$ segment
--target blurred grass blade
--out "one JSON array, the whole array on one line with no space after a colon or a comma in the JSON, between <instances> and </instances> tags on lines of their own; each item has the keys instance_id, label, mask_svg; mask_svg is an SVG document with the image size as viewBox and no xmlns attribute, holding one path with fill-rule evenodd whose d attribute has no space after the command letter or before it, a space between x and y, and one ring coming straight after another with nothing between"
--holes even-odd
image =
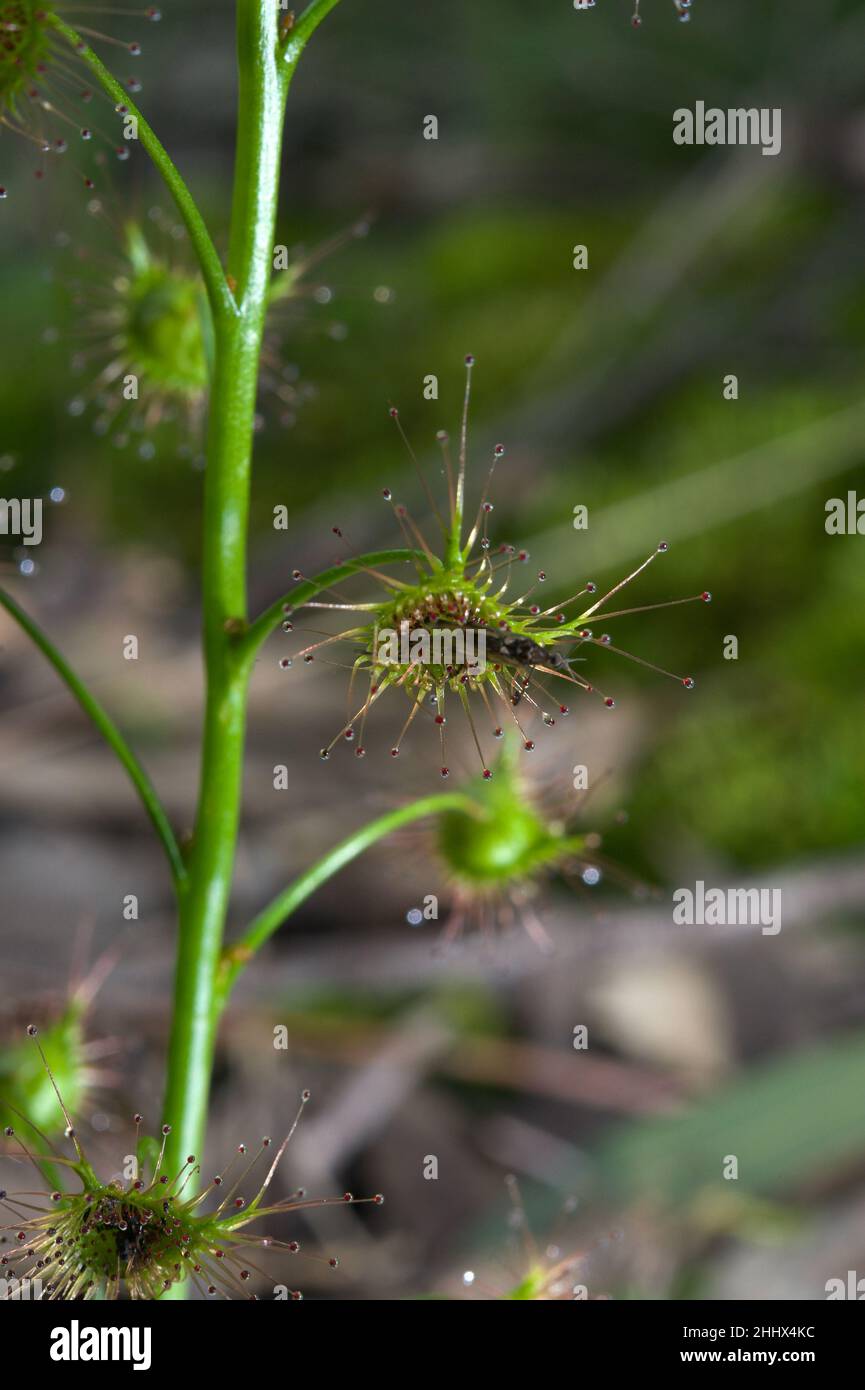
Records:
<instances>
[{"instance_id":1,"label":"blurred grass blade","mask_svg":"<svg viewBox=\"0 0 865 1390\"><path fill-rule=\"evenodd\" d=\"M175 836L165 811L147 774L110 717L39 626L21 608L7 591L0 589L0 602L10 615L28 635L54 668L124 767L137 792L165 850L176 888L182 887L186 878L186 868Z\"/></svg>"},{"instance_id":2,"label":"blurred grass blade","mask_svg":"<svg viewBox=\"0 0 865 1390\"><path fill-rule=\"evenodd\" d=\"M653 1198L681 1208L708 1188L730 1188L721 1175L725 1155L737 1156L739 1176L733 1187L752 1196L790 1196L862 1161L865 1150L865 1108L862 1103L865 1074L865 1034L859 1033L827 1045L799 1050L791 1056L765 1064L681 1114L622 1130L600 1151L598 1169L603 1184L619 1199Z\"/></svg>"}]
</instances>

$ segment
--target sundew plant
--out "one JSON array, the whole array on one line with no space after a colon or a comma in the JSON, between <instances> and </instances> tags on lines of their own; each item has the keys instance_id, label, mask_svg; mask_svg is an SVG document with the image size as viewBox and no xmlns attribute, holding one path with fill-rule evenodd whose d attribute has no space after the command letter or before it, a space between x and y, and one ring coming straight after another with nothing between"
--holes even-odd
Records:
<instances>
[{"instance_id":1,"label":"sundew plant","mask_svg":"<svg viewBox=\"0 0 865 1390\"><path fill-rule=\"evenodd\" d=\"M256 1247L274 1242L249 1233L253 1220L331 1198L270 1203L266 1192L286 1144L279 1142L250 1203L220 1176L208 1183L200 1173L217 1029L237 978L270 937L315 890L374 843L415 822L424 822L455 886L460 927L476 907L504 902L519 913L527 885L553 871L593 872L593 838L544 814L528 796L517 763L592 697L614 710L604 650L620 651L606 623L665 604L641 604L628 586L668 549L663 539L635 571L608 581L575 578L569 589L548 597L546 575L528 553L494 531L493 473L504 446L472 469L468 393L475 359L467 354L465 403L453 440L440 434L441 465L431 482L405 439L410 465L420 471L429 514L415 517L399 499L396 479L383 486L397 545L345 557L315 577L287 569L284 588L260 614L247 609L247 542L254 440L270 313L283 307L304 267L275 269L275 235L283 125L291 84L307 45L339 0L314 0L298 14L272 0L237 0L238 109L230 229L223 257L189 187L136 100L140 83L125 73L141 44L114 32L129 21L157 22L159 10L0 0L0 120L3 135L31 144L37 177L70 178L77 142L100 145L107 160L140 148L151 161L183 219L194 264L171 261L132 219L122 227L121 268L105 330L97 393L102 425L146 442L166 415L203 438L201 605L201 649L206 678L197 805L191 836L181 841L143 764L67 656L10 591L0 601L45 657L122 764L164 850L177 900L176 964L163 1103L155 1156L125 1185L99 1179L74 1132L77 1091L59 1063L40 1074L50 1102L37 1117L4 1112L7 1140L36 1166L48 1189L44 1207L26 1212L4 1193L4 1226L14 1267L43 1278L52 1297L182 1297L192 1289L242 1298ZM427 725L432 739L429 791L392 808L332 846L239 932L225 938L240 819L248 686L254 665L275 633L265 658L286 669L285 700L306 663L342 652L348 669L349 715L341 728L321 731L322 776L339 778L344 747L356 758L373 752L373 712L384 695L403 700L402 731L374 752L397 758L409 729ZM476 776L460 788L449 764L447 737L456 718L466 721L477 756ZM73 1152L59 1153L42 1132L55 1099ZM300 632L310 610L335 627L311 643ZM622 652L690 690L694 680ZM125 405L124 383L141 378L141 395ZM14 186L6 179L4 216L14 216ZM670 603L709 602L701 589ZM675 0L674 10L687 21L691 5ZM98 262L90 273L94 300L98 300ZM545 940L532 916L530 935Z\"/></svg>"}]
</instances>

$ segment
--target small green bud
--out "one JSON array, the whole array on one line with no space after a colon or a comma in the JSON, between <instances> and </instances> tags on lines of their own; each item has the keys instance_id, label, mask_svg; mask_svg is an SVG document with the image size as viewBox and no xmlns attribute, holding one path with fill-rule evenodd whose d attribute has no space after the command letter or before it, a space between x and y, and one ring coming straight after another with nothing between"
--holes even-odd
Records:
<instances>
[{"instance_id":1,"label":"small green bud","mask_svg":"<svg viewBox=\"0 0 865 1390\"><path fill-rule=\"evenodd\" d=\"M504 747L495 769L495 776L489 786L478 787L476 813L456 809L443 812L437 820L436 849L449 874L458 885L481 895L532 878L542 870L574 856L578 842L558 825L548 824L532 802L526 781L517 767L515 742L511 741Z\"/></svg>"}]
</instances>

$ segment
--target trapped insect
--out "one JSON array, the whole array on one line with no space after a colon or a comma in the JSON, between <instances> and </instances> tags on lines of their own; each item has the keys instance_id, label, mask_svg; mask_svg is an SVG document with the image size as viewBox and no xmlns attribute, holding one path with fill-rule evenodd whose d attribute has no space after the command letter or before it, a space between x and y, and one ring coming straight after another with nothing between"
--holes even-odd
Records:
<instances>
[{"instance_id":1,"label":"trapped insect","mask_svg":"<svg viewBox=\"0 0 865 1390\"><path fill-rule=\"evenodd\" d=\"M506 664L520 668L529 673L533 670L563 672L569 669L568 659L561 653L546 647L528 638L507 629L486 633L486 650ZM511 690L511 706L515 707L520 704L531 680L531 674L520 675L514 674Z\"/></svg>"},{"instance_id":2,"label":"trapped insect","mask_svg":"<svg viewBox=\"0 0 865 1390\"><path fill-rule=\"evenodd\" d=\"M595 614L608 620L671 605L712 599L707 591L684 598L606 612L604 606L669 548L664 541L628 575L597 597L598 585L588 580L563 602L541 605L538 592L548 579L543 569L514 596L509 593L530 553L506 542L493 549L487 527L494 508L489 493L494 471L505 450L496 444L474 518L465 537L469 403L473 357L469 354L456 469L452 465L448 433L438 432L448 507L440 509L394 408L389 409L421 482L435 526L441 531L443 555L438 555L405 505L394 502L391 488L383 488L384 500L391 504L407 550L388 553L382 564L408 563L415 572L402 580L364 562L341 567L342 573L373 578L385 597L359 602L332 585L308 580L299 569L292 573L298 588L296 602L285 605L283 631L299 631L298 615L311 608L358 615L349 629L331 634L314 629L317 639L296 653L308 666L324 654L322 664L347 664L350 671L348 718L319 756L326 762L339 741L352 745L356 757L366 756L365 729L369 711L391 687L405 692L412 705L389 755L399 757L404 737L416 719L431 720L438 731L442 778L450 775L445 738L447 694L457 697L465 714L485 779L492 778L473 706L481 703L495 739L503 738L505 724L512 719L528 752L536 746L516 710L524 701L549 729L570 709L542 684L547 675L581 692L599 696L609 710L616 701L572 668L577 658L558 649L567 642L573 648L602 647L621 654L692 689L696 682L613 646L609 634L597 635L583 624ZM356 649L350 663L328 660L338 653L340 643L349 643ZM352 691L358 679L368 682L362 702L353 709ZM290 669L295 658L282 657L280 667ZM508 718L500 722L496 707L504 707ZM481 663L474 658L479 645L485 654ZM440 653L459 648L458 657ZM332 531L345 541L341 526Z\"/></svg>"}]
</instances>

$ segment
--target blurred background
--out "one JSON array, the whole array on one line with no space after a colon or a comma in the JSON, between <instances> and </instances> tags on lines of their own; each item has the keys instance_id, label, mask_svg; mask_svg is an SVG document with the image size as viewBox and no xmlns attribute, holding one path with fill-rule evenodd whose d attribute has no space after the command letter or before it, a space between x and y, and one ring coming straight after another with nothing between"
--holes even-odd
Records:
<instances>
[{"instance_id":1,"label":"blurred background","mask_svg":"<svg viewBox=\"0 0 865 1390\"><path fill-rule=\"evenodd\" d=\"M711 590L714 601L622 619L615 637L630 652L697 680L694 692L596 648L583 671L617 698L613 713L587 699L537 741L521 794L600 833L615 871L593 887L541 882L531 905L556 945L548 958L518 930L439 949L453 889L431 834L404 835L369 852L309 901L242 979L221 1032L206 1166L217 1168L238 1142L286 1128L302 1085L315 1093L285 1164L284 1190L386 1192L386 1207L321 1213L285 1229L342 1256L338 1276L294 1264L286 1278L317 1298L499 1297L540 1263L577 1254L588 1295L632 1299L824 1299L826 1280L865 1270L865 836L861 539L825 533L825 502L862 485L865 186L865 7L857 0L696 0L687 26L667 0L644 0L642 28L631 29L629 0L600 0L593 12L492 0L410 7L395 0L344 0L309 46L290 95L278 240L307 254L368 219L306 274L307 292L280 309L256 452L250 566L252 611L332 561L338 524L354 551L400 543L382 486L428 510L386 410L393 401L421 458L435 461L435 431L458 428L465 352L476 354L469 450L478 489L494 442L507 445L495 486L494 540L525 545L547 573L551 603L592 580L609 588L667 539L671 549L630 590L638 604ZM1 539L4 581L47 630L129 735L181 829L193 816L201 703L196 566L200 548L201 440L181 421L103 434L87 336L123 256L122 225L133 216L177 267L191 262L143 153L95 171L96 195L83 188L77 147L35 181L31 148L5 130L1 138L0 492L18 498L64 489L37 550ZM159 849L126 778L42 658L4 615L0 620L0 867L3 975L0 1073L19 1077L22 1024L60 1020L80 1131L108 1173L128 1150L134 1109L158 1124L174 947L171 889ZM278 632L264 649L252 685L243 826L229 932L235 933L292 877L367 818L440 787L434 736L418 727L397 765L387 755L407 710L385 701L368 726L366 758L316 756L343 723L347 675L319 663L278 669L293 640ZM111 32L146 43L143 58L118 60L145 83L140 99L226 245L235 92L232 7L183 0L156 27L114 18ZM695 104L783 108L783 152L673 145L672 111ZM672 926L671 892L695 883L783 889L783 928ZM470 741L454 731L453 773L476 774ZM427 894L439 897L440 922L405 919ZM598 787L585 807L571 782L577 763ZM139 636L139 661L122 659L125 635ZM274 765L288 765L290 790L274 790ZM138 896L138 921L123 921L125 895ZM588 270L572 268L576 244L588 247ZM514 1207L504 1179L513 1174L525 1207ZM588 529L573 529L575 506L589 508ZM438 140L422 138L427 115L438 117ZM274 531L273 508L285 505L290 525ZM726 1156L738 1157L738 1180L723 1179ZM114 129L107 105L91 121Z\"/></svg>"}]
</instances>

